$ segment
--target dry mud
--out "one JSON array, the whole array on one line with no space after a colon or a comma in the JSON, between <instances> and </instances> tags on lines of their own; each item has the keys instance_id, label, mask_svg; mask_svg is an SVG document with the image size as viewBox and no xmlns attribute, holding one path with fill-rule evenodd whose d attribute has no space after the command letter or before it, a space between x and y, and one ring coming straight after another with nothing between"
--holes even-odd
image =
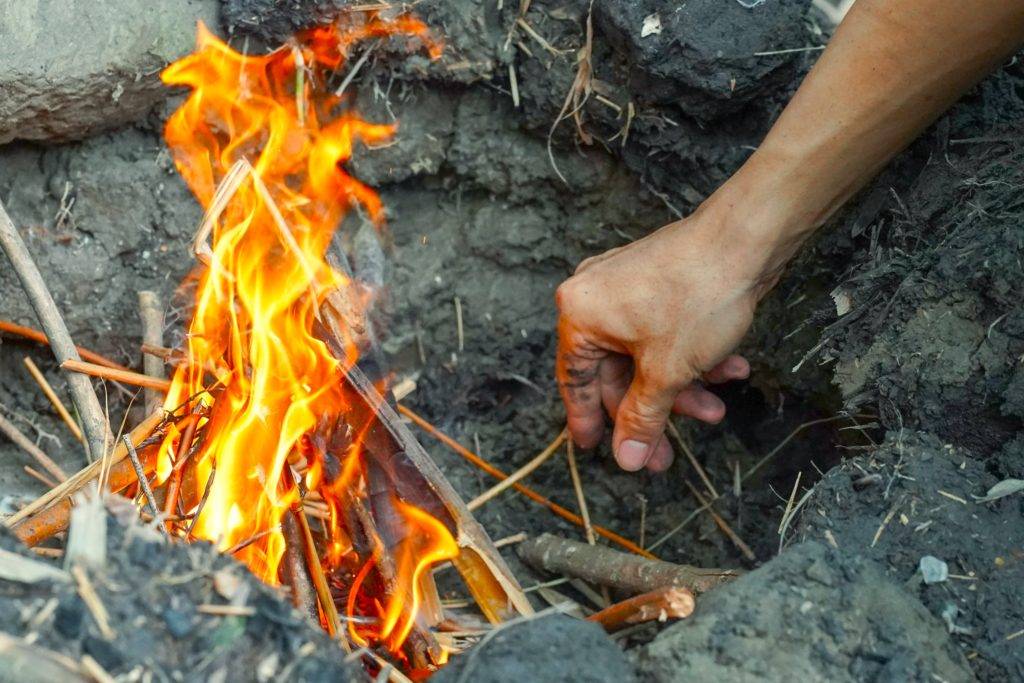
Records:
<instances>
[{"instance_id":1,"label":"dry mud","mask_svg":"<svg viewBox=\"0 0 1024 683\"><path fill-rule=\"evenodd\" d=\"M397 375L417 377L418 387L406 402L454 437L509 471L524 463L558 433L564 418L553 381L554 289L584 257L630 241L692 208L748 156L818 52L760 56L761 52L820 45L824 31L804 2L771 0L752 10L718 0L685 3L594 1L592 55L598 85L582 116L595 144L584 145L572 120L551 129L571 85L587 19L588 2L535 0L524 18L544 44L514 26L518 3L458 0L420 3L416 11L445 34L447 54L435 64L390 42L378 46L351 87L366 118L401 122L394 145L358 153L351 170L381 191L390 213L386 233L351 247L354 269L384 283L375 311L384 348ZM946 635L983 680L1024 676L1019 649L1004 637L1023 626L1024 613L995 557L1020 567L1021 495L999 502L997 533L988 509L970 508L991 482L1024 475L1024 386L1020 256L1024 207L1016 197L1023 166L1015 126L1022 119L1021 68L1012 63L980 86L898 160L808 247L761 309L744 347L756 366L752 381L721 390L731 414L719 427L679 424L722 493L718 508L765 563L779 553L779 520L799 472L798 500L814 485L785 539L834 537L843 553L870 553L897 587L931 611L930 635L950 601L973 631ZM174 101L167 101L134 126L78 143L49 147L15 144L0 148L0 195L30 244L77 341L131 365L139 365L136 290L157 289L166 300L193 263L186 246L200 213L163 152L158 127ZM595 522L651 544L688 518L697 507L682 482L696 477L683 462L661 477L618 472L605 446L581 456L583 482ZM21 356L31 354L60 392L64 384L43 349L5 338L0 349L0 403L69 470L82 458L24 371ZM931 527L915 535L884 534L870 552L864 543L903 492L931 504L933 493L904 491L898 473L940 477L926 453L946 453L950 444L970 475L954 492L968 507L943 499ZM346 2L231 0L222 6L222 28L237 46L272 42ZM702 514L657 547L664 559L707 565L751 566ZM523 531L579 532L512 492L478 510L479 519L495 538ZM488 488L493 482L424 434L423 443L466 499ZM945 558L954 573L985 572L986 580L927 587L908 585L921 554ZM568 508L576 507L565 462L555 458L531 476L529 484ZM21 471L21 454L5 441L0 446L0 491L8 496L34 495L41 489ZM12 273L0 267L0 316L34 323ZM884 485L864 495L835 495L856 467L879 469ZM732 477L771 453L766 465L737 492ZM640 38L643 19L657 13L663 33ZM121 419L126 397L108 387L112 414ZM526 584L534 580L509 550L506 555ZM764 614L740 614L736 624L763 622ZM461 349L456 324L456 299L464 319ZM177 311L169 308L168 329L181 331ZM514 106L510 74L515 73L519 107ZM779 447L794 429L819 420ZM963 533L938 533L944 522ZM821 672L842 662L823 658Z\"/></svg>"}]
</instances>

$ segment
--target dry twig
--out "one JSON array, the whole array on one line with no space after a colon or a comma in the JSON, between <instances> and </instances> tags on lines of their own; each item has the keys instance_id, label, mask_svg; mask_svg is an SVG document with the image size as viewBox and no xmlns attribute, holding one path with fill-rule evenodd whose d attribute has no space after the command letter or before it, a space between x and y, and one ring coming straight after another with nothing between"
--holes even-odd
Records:
<instances>
[{"instance_id":1,"label":"dry twig","mask_svg":"<svg viewBox=\"0 0 1024 683\"><path fill-rule=\"evenodd\" d=\"M61 367L74 375L88 375L123 383L157 390L165 392L169 390L171 384L169 380L152 377L132 371L120 370L78 360L67 360L61 363Z\"/></svg>"},{"instance_id":2,"label":"dry twig","mask_svg":"<svg viewBox=\"0 0 1024 683\"><path fill-rule=\"evenodd\" d=\"M142 329L143 342L154 347L159 347L163 345L163 332L164 320L162 307L157 293L152 291L144 290L138 292L138 299ZM160 379L164 379L164 367L160 359L148 354L143 355L143 367L146 375ZM146 413L151 413L160 408L163 401L160 395L154 389L147 389L145 396Z\"/></svg>"},{"instance_id":3,"label":"dry twig","mask_svg":"<svg viewBox=\"0 0 1024 683\"><path fill-rule=\"evenodd\" d=\"M29 356L24 356L23 361L30 374L40 387L76 440L84 444L84 437L78 425L71 416L69 412L42 373Z\"/></svg>"},{"instance_id":4,"label":"dry twig","mask_svg":"<svg viewBox=\"0 0 1024 683\"><path fill-rule=\"evenodd\" d=\"M688 617L694 611L695 603L693 594L685 588L677 587L667 587L632 597L628 599L610 606L588 617L587 620L598 623L608 632L613 632L625 627L657 620L663 622L669 619L678 619Z\"/></svg>"},{"instance_id":5,"label":"dry twig","mask_svg":"<svg viewBox=\"0 0 1024 683\"><path fill-rule=\"evenodd\" d=\"M467 504L469 510L474 511L536 470L553 455L566 439L567 433L564 429L544 450L520 468L497 484L475 498Z\"/></svg>"},{"instance_id":6,"label":"dry twig","mask_svg":"<svg viewBox=\"0 0 1024 683\"><path fill-rule=\"evenodd\" d=\"M55 478L60 481L65 481L67 477L66 473L47 455L33 442L18 429L15 425L0 414L0 429L8 438L29 455L44 469Z\"/></svg>"},{"instance_id":7,"label":"dry twig","mask_svg":"<svg viewBox=\"0 0 1024 683\"><path fill-rule=\"evenodd\" d=\"M0 204L0 245L8 257L50 342L51 347L58 362L70 360L80 361L80 357L58 309L45 283L24 242L1 203ZM86 376L68 373L68 382L74 403L82 420L87 446L91 459L98 460L105 452L109 436L109 428L102 409L91 383Z\"/></svg>"}]
</instances>

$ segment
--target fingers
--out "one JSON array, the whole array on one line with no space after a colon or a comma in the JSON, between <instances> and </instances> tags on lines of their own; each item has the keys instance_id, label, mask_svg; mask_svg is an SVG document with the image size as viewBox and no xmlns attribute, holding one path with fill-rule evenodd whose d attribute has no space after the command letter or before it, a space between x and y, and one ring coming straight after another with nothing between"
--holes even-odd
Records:
<instances>
[{"instance_id":1,"label":"fingers","mask_svg":"<svg viewBox=\"0 0 1024 683\"><path fill-rule=\"evenodd\" d=\"M566 408L567 424L574 441L582 448L591 448L597 445L604 433L604 426L599 379L601 361L607 356L607 352L590 343L566 322L559 321L558 350L556 358L556 375L561 395Z\"/></svg>"},{"instance_id":2,"label":"fingers","mask_svg":"<svg viewBox=\"0 0 1024 683\"><path fill-rule=\"evenodd\" d=\"M704 388L701 384L694 382L686 387L675 397L672 408L673 412L691 417L710 424L717 424L724 418L726 410L724 402L716 395Z\"/></svg>"},{"instance_id":3,"label":"fingers","mask_svg":"<svg viewBox=\"0 0 1024 683\"><path fill-rule=\"evenodd\" d=\"M648 461L646 466L647 470L653 473L659 473L667 471L674 459L674 453L667 439L663 436L656 447L654 453Z\"/></svg>"},{"instance_id":4,"label":"fingers","mask_svg":"<svg viewBox=\"0 0 1024 683\"><path fill-rule=\"evenodd\" d=\"M745 358L739 355L734 354L729 356L703 375L704 381L714 384L721 384L729 381L747 379L750 374L750 364Z\"/></svg>"},{"instance_id":5,"label":"fingers","mask_svg":"<svg viewBox=\"0 0 1024 683\"><path fill-rule=\"evenodd\" d=\"M638 368L633 381L619 405L616 415L612 446L618 465L628 471L636 471L648 465L664 440L665 424L677 392L673 387L661 384ZM660 453L656 464L665 466L666 455Z\"/></svg>"}]
</instances>

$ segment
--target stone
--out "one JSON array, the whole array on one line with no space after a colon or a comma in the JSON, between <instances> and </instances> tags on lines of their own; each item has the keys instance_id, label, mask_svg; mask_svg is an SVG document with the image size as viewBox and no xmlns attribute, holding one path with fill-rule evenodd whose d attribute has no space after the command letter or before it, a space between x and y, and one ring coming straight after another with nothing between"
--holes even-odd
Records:
<instances>
[{"instance_id":1,"label":"stone","mask_svg":"<svg viewBox=\"0 0 1024 683\"><path fill-rule=\"evenodd\" d=\"M460 683L467 680L476 683L560 683L567 680L582 683L602 683L606 681L630 683L636 680L634 670L617 644L608 637L599 625L561 615L551 615L508 625L463 656L453 658L450 663L431 678L433 683Z\"/></svg>"},{"instance_id":2,"label":"stone","mask_svg":"<svg viewBox=\"0 0 1024 683\"><path fill-rule=\"evenodd\" d=\"M666 629L651 643L639 649L637 660L641 679L662 683L702 680L745 681L834 681L887 680L914 681L941 680L950 682L974 680L966 660L950 639L946 629L915 597L887 577L879 565L860 557L852 557L813 541L796 545L755 571L700 598L693 616Z\"/></svg>"},{"instance_id":3,"label":"stone","mask_svg":"<svg viewBox=\"0 0 1024 683\"><path fill-rule=\"evenodd\" d=\"M159 73L166 64L191 51L195 44L196 22L201 20L215 30L218 26L218 0L176 0L172 2L141 3L133 0L0 0L0 135L0 144L18 139L29 140L62 141L80 139L101 130L113 128L139 119L171 92L160 82Z\"/></svg>"}]
</instances>

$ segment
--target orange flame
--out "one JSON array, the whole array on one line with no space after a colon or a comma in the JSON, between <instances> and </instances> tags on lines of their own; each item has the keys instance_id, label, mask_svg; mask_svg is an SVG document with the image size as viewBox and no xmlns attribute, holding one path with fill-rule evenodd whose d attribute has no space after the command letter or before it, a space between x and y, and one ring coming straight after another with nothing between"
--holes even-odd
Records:
<instances>
[{"instance_id":1,"label":"orange flame","mask_svg":"<svg viewBox=\"0 0 1024 683\"><path fill-rule=\"evenodd\" d=\"M358 558L342 522L346 499L364 496L362 435L356 435L345 453L335 454L343 466L339 477L325 477L322 455L309 445L309 436L327 421L343 419L350 399L342 388L344 375L358 360L358 350L351 341L340 359L313 333L323 298L339 289L354 303L360 299L355 283L329 265L325 256L335 231L351 207L361 208L379 226L384 212L377 193L342 170L357 140L372 145L389 139L396 127L363 121L326 89L327 70L344 64L348 48L361 39L402 34L418 37L435 56L439 50L422 23L408 16L388 21L372 16L344 30L334 26L308 31L289 45L263 56L240 55L199 24L196 52L169 66L161 75L166 85L191 87L191 94L166 123L165 136L179 171L208 214L195 246L206 267L199 279L193 316L188 333L188 363L177 368L165 405L170 409L189 402L210 405L195 462L198 491L203 489L217 470L193 533L226 548L257 538L236 555L267 583L276 584L286 541L280 529L283 514L299 502L302 492L284 472L291 462L309 465L302 480L307 491L317 493L329 511L323 540L326 570L354 562L368 568L367 558ZM459 551L446 526L420 510L396 498L395 506L410 532L395 550L396 588L368 602L354 599L359 585L350 586L349 613L377 610L374 627L360 630L360 639L382 643L398 653L414 623L419 605L418 579L432 564L455 556ZM161 481L170 475L181 434L172 428L162 446L157 473Z\"/></svg>"}]
</instances>

